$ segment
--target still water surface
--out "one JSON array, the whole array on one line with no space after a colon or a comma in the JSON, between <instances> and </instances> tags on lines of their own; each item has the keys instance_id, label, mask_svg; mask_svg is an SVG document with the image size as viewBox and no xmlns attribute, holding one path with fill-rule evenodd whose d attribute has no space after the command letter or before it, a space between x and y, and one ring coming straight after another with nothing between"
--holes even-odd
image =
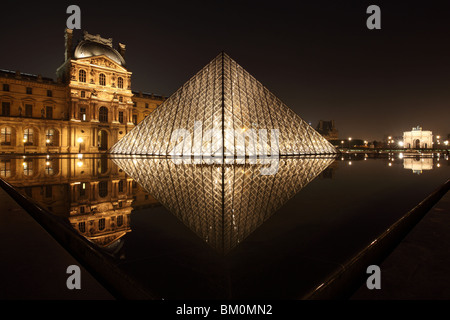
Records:
<instances>
[{"instance_id":1,"label":"still water surface","mask_svg":"<svg viewBox=\"0 0 450 320\"><path fill-rule=\"evenodd\" d=\"M318 285L320 281L370 243L387 228L450 178L450 166L448 155L436 155L424 157L394 154L378 157L373 155L354 154L336 158L282 158L276 175L260 175L262 166L257 164L207 165L176 163L170 159L113 157L88 155L1 158L0 176L51 213L64 219L81 235L97 245L105 255L112 256L116 264L157 296L165 299L186 298L296 298Z\"/></svg>"}]
</instances>

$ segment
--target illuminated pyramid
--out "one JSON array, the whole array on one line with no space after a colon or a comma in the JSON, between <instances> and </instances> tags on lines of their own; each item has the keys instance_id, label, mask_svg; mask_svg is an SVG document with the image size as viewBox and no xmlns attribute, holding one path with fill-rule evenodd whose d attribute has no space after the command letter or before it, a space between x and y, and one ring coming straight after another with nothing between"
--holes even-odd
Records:
<instances>
[{"instance_id":1,"label":"illuminated pyramid","mask_svg":"<svg viewBox=\"0 0 450 320\"><path fill-rule=\"evenodd\" d=\"M172 155L193 156L197 155L208 156L228 155L249 157L276 153L282 156L312 154L331 154L336 152L334 147L308 124L226 54L222 52L188 81L111 148L110 152L116 154L151 155L165 156Z\"/></svg>"}]
</instances>

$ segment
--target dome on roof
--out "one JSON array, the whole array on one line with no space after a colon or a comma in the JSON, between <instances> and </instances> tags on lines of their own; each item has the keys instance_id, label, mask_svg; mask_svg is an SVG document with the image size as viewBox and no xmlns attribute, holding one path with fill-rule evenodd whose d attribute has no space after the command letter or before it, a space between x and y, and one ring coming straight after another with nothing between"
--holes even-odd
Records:
<instances>
[{"instance_id":1,"label":"dome on roof","mask_svg":"<svg viewBox=\"0 0 450 320\"><path fill-rule=\"evenodd\" d=\"M86 40L82 40L76 47L74 53L74 59L78 59L96 56L104 55L125 68L125 61L121 54L111 46L94 41Z\"/></svg>"}]
</instances>

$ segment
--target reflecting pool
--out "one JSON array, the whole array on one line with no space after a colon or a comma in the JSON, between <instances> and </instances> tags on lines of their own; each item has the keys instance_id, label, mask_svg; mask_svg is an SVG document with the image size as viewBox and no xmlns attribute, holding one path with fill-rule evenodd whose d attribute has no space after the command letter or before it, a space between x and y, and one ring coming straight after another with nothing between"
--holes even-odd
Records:
<instances>
[{"instance_id":1,"label":"reflecting pool","mask_svg":"<svg viewBox=\"0 0 450 320\"><path fill-rule=\"evenodd\" d=\"M450 163L447 155L412 155L395 153L379 156L371 154L347 154L336 157L294 157L280 158L277 172L272 175L261 175L262 163L214 164L178 162L170 158L148 158L99 155L2 157L0 163L0 176L50 213L63 219L82 236L94 244L120 268L158 297L166 299L199 298L215 299L244 298L289 299L299 297L318 285L328 275L336 270L447 180L450 176Z\"/></svg>"}]
</instances>

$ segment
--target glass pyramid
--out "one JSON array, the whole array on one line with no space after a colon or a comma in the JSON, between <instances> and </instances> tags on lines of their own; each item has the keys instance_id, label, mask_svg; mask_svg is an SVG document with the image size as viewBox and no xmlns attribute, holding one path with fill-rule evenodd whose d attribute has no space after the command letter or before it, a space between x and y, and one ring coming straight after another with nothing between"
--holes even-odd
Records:
<instances>
[{"instance_id":1,"label":"glass pyramid","mask_svg":"<svg viewBox=\"0 0 450 320\"><path fill-rule=\"evenodd\" d=\"M111 159L128 175L132 178L205 242L220 254L225 255L241 243L254 231L272 216L290 199L315 178L333 162L334 158L323 156L284 157L280 159L279 167L277 173L273 175L261 175L260 171L264 165L259 159L256 164L249 164L248 160L241 164L230 164L212 165L177 163L175 159L157 157L131 158L120 156L115 156Z\"/></svg>"},{"instance_id":2,"label":"glass pyramid","mask_svg":"<svg viewBox=\"0 0 450 320\"><path fill-rule=\"evenodd\" d=\"M277 154L281 156L315 154L329 154L336 153L335 148L314 129L225 53L221 53L202 69L112 147L109 152L116 154L149 155L167 156L171 155L194 156L242 156L246 157Z\"/></svg>"}]
</instances>

